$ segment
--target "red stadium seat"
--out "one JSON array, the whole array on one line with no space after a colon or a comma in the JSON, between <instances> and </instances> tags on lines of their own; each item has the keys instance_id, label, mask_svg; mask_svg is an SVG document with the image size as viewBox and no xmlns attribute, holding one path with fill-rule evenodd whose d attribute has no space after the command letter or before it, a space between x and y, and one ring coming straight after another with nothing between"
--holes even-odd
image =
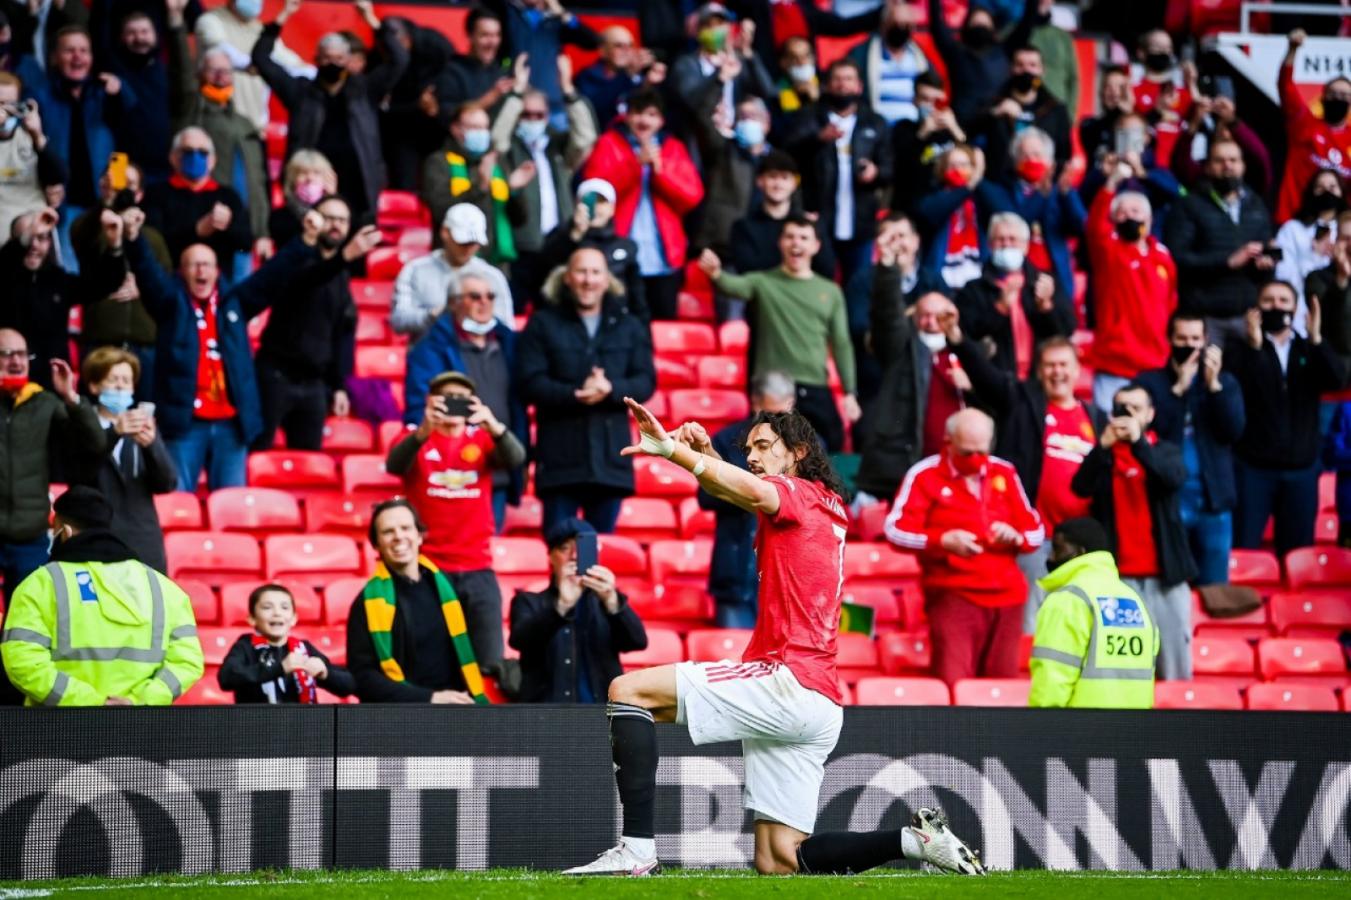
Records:
<instances>
[{"instance_id":1,"label":"red stadium seat","mask_svg":"<svg viewBox=\"0 0 1351 900\"><path fill-rule=\"evenodd\" d=\"M1200 678L1206 676L1240 676L1253 681L1256 676L1255 660L1252 646L1246 640L1229 637L1199 637L1192 640L1191 651L1194 677Z\"/></svg>"},{"instance_id":2,"label":"red stadium seat","mask_svg":"<svg viewBox=\"0 0 1351 900\"><path fill-rule=\"evenodd\" d=\"M948 706L950 701L949 689L941 680L932 678L910 678L870 677L859 680L855 688L855 702L859 705L884 706Z\"/></svg>"},{"instance_id":3,"label":"red stadium seat","mask_svg":"<svg viewBox=\"0 0 1351 900\"><path fill-rule=\"evenodd\" d=\"M247 626L249 617L248 598L252 591L264 582L257 583L240 583L223 586L221 594L222 624L226 626ZM298 621L302 624L317 624L323 621L323 607L317 592L309 585L285 581L284 585L293 595Z\"/></svg>"},{"instance_id":4,"label":"red stadium seat","mask_svg":"<svg viewBox=\"0 0 1351 900\"><path fill-rule=\"evenodd\" d=\"M749 344L749 324L744 320L724 322L719 328L718 333L719 346L722 354L744 356L748 352Z\"/></svg>"},{"instance_id":5,"label":"red stadium seat","mask_svg":"<svg viewBox=\"0 0 1351 900\"><path fill-rule=\"evenodd\" d=\"M915 672L927 672L931 665L931 645L927 634L912 632L894 632L881 635L877 640L879 661L883 672L888 675Z\"/></svg>"},{"instance_id":6,"label":"red stadium seat","mask_svg":"<svg viewBox=\"0 0 1351 900\"><path fill-rule=\"evenodd\" d=\"M1318 484L1318 510L1323 511L1336 511L1336 473L1329 471L1320 473Z\"/></svg>"},{"instance_id":7,"label":"red stadium seat","mask_svg":"<svg viewBox=\"0 0 1351 900\"><path fill-rule=\"evenodd\" d=\"M1155 709L1210 709L1237 710L1243 708L1243 701L1239 690L1233 686L1206 682L1184 681L1157 681L1155 685Z\"/></svg>"},{"instance_id":8,"label":"red stadium seat","mask_svg":"<svg viewBox=\"0 0 1351 900\"><path fill-rule=\"evenodd\" d=\"M492 566L501 587L504 600L509 602L516 589L535 590L548 583L550 573L546 545L539 538L495 536L491 538Z\"/></svg>"},{"instance_id":9,"label":"red stadium seat","mask_svg":"<svg viewBox=\"0 0 1351 900\"><path fill-rule=\"evenodd\" d=\"M747 363L744 356L719 355L701 357L697 362L696 368L699 386L703 388L723 388L744 391L747 384Z\"/></svg>"},{"instance_id":10,"label":"red stadium seat","mask_svg":"<svg viewBox=\"0 0 1351 900\"><path fill-rule=\"evenodd\" d=\"M622 501L615 533L645 543L657 540L678 539L681 535L678 521L674 507L665 499L657 497L628 497Z\"/></svg>"},{"instance_id":11,"label":"red stadium seat","mask_svg":"<svg viewBox=\"0 0 1351 900\"><path fill-rule=\"evenodd\" d=\"M382 498L403 494L403 481L385 470L385 456L377 454L353 454L342 458L342 488L348 494L377 495Z\"/></svg>"},{"instance_id":12,"label":"red stadium seat","mask_svg":"<svg viewBox=\"0 0 1351 900\"><path fill-rule=\"evenodd\" d=\"M647 553L638 541L629 536L605 534L598 537L598 562L608 568L618 576L646 576L648 569Z\"/></svg>"},{"instance_id":13,"label":"red stadium seat","mask_svg":"<svg viewBox=\"0 0 1351 900\"><path fill-rule=\"evenodd\" d=\"M1340 515L1334 510L1325 510L1318 513L1315 523L1315 543L1322 545L1327 544L1336 545L1340 537Z\"/></svg>"},{"instance_id":14,"label":"red stadium seat","mask_svg":"<svg viewBox=\"0 0 1351 900\"><path fill-rule=\"evenodd\" d=\"M370 504L361 499L338 494L308 497L305 503L306 532L311 533L329 533L346 535L360 541L367 540Z\"/></svg>"},{"instance_id":15,"label":"red stadium seat","mask_svg":"<svg viewBox=\"0 0 1351 900\"><path fill-rule=\"evenodd\" d=\"M1329 589L1341 589L1351 597L1351 549L1332 547L1305 547L1291 551L1285 558L1289 588L1294 591L1313 589L1325 592Z\"/></svg>"},{"instance_id":16,"label":"red stadium seat","mask_svg":"<svg viewBox=\"0 0 1351 900\"><path fill-rule=\"evenodd\" d=\"M153 495L160 525L164 532L189 529L201 529L204 525L203 515L201 503L197 495L187 492L176 491L168 493Z\"/></svg>"},{"instance_id":17,"label":"red stadium seat","mask_svg":"<svg viewBox=\"0 0 1351 900\"><path fill-rule=\"evenodd\" d=\"M1206 611L1198 592L1192 591L1192 617L1193 631L1197 637L1212 637L1235 638L1247 641L1253 641L1272 635L1267 620L1267 603L1243 615L1224 618L1212 618Z\"/></svg>"},{"instance_id":18,"label":"red stadium seat","mask_svg":"<svg viewBox=\"0 0 1351 900\"><path fill-rule=\"evenodd\" d=\"M166 535L165 540L169 577L175 579L182 577L198 579L214 586L248 580L256 580L262 573L262 554L257 540L250 535L210 531L180 531Z\"/></svg>"},{"instance_id":19,"label":"red stadium seat","mask_svg":"<svg viewBox=\"0 0 1351 900\"><path fill-rule=\"evenodd\" d=\"M323 589L324 621L331 627L343 627L347 622L352 604L364 589L368 579L361 577L349 577L331 580Z\"/></svg>"},{"instance_id":20,"label":"red stadium seat","mask_svg":"<svg viewBox=\"0 0 1351 900\"><path fill-rule=\"evenodd\" d=\"M684 643L679 634L673 630L650 627L647 631L648 644L647 649L620 654L620 661L625 671L680 662L685 659Z\"/></svg>"},{"instance_id":21,"label":"red stadium seat","mask_svg":"<svg viewBox=\"0 0 1351 900\"><path fill-rule=\"evenodd\" d=\"M378 428L379 452L386 453L396 443L412 432L414 428L399 421L385 421Z\"/></svg>"},{"instance_id":22,"label":"red stadium seat","mask_svg":"<svg viewBox=\"0 0 1351 900\"><path fill-rule=\"evenodd\" d=\"M403 381L406 369L406 348L395 345L374 346L361 346L356 348L354 374L358 377L381 379L389 381Z\"/></svg>"},{"instance_id":23,"label":"red stadium seat","mask_svg":"<svg viewBox=\"0 0 1351 900\"><path fill-rule=\"evenodd\" d=\"M1285 636L1337 638L1342 631L1351 631L1351 598L1343 596L1329 596L1314 594L1275 594L1270 598L1269 607L1272 625L1280 635Z\"/></svg>"},{"instance_id":24,"label":"red stadium seat","mask_svg":"<svg viewBox=\"0 0 1351 900\"><path fill-rule=\"evenodd\" d=\"M718 662L726 660L739 662L752 634L751 629L704 629L690 631L686 639L687 652L689 660L699 662Z\"/></svg>"},{"instance_id":25,"label":"red stadium seat","mask_svg":"<svg viewBox=\"0 0 1351 900\"><path fill-rule=\"evenodd\" d=\"M1339 685L1348 678L1345 657L1339 643L1333 640L1282 638L1268 638L1258 642L1257 653L1259 667L1264 680L1273 681Z\"/></svg>"},{"instance_id":26,"label":"red stadium seat","mask_svg":"<svg viewBox=\"0 0 1351 900\"><path fill-rule=\"evenodd\" d=\"M339 486L337 467L332 457L320 451L270 450L250 454L247 463L247 479L250 486L286 488L330 488L336 490Z\"/></svg>"},{"instance_id":27,"label":"red stadium seat","mask_svg":"<svg viewBox=\"0 0 1351 900\"><path fill-rule=\"evenodd\" d=\"M884 542L884 522L890 511L890 503L880 502L863 508L856 517L851 518L850 525L850 536L855 540L866 543Z\"/></svg>"},{"instance_id":28,"label":"red stadium seat","mask_svg":"<svg viewBox=\"0 0 1351 900\"><path fill-rule=\"evenodd\" d=\"M379 224L410 224L425 225L429 220L429 213L415 192L387 189L379 193L377 203L376 219Z\"/></svg>"},{"instance_id":29,"label":"red stadium seat","mask_svg":"<svg viewBox=\"0 0 1351 900\"><path fill-rule=\"evenodd\" d=\"M699 322L665 321L655 321L650 324L654 354L659 357L664 356L691 363L695 362L700 356L717 353L719 348L716 333L711 325Z\"/></svg>"},{"instance_id":30,"label":"red stadium seat","mask_svg":"<svg viewBox=\"0 0 1351 900\"><path fill-rule=\"evenodd\" d=\"M311 585L322 585L335 578L359 574L363 566L362 554L355 541L345 536L328 534L302 534L298 535L275 535L267 537L264 542L267 575L269 579L287 579Z\"/></svg>"},{"instance_id":31,"label":"red stadium seat","mask_svg":"<svg viewBox=\"0 0 1351 900\"><path fill-rule=\"evenodd\" d=\"M1230 581L1234 584L1250 585L1259 590L1278 588L1281 582L1280 567L1275 555L1267 551L1257 550L1233 549L1231 553L1229 567Z\"/></svg>"},{"instance_id":32,"label":"red stadium seat","mask_svg":"<svg viewBox=\"0 0 1351 900\"><path fill-rule=\"evenodd\" d=\"M666 393L662 390L658 389L642 404L647 408L649 412L660 420L665 420L669 414L669 407Z\"/></svg>"},{"instance_id":33,"label":"red stadium seat","mask_svg":"<svg viewBox=\"0 0 1351 900\"><path fill-rule=\"evenodd\" d=\"M646 620L698 620L712 618L712 602L707 593L707 579L712 550L712 542L705 539L687 541L657 541L650 545L649 552L652 582L654 586L652 602L638 607L639 614Z\"/></svg>"},{"instance_id":34,"label":"red stadium seat","mask_svg":"<svg viewBox=\"0 0 1351 900\"><path fill-rule=\"evenodd\" d=\"M230 648L240 635L248 633L248 629L243 629L235 627L198 626L198 637L203 651L205 664L210 667L217 667L221 665Z\"/></svg>"},{"instance_id":35,"label":"red stadium seat","mask_svg":"<svg viewBox=\"0 0 1351 900\"><path fill-rule=\"evenodd\" d=\"M1246 693L1246 706L1248 710L1333 712L1339 709L1336 695L1332 688L1315 685L1276 683L1258 683L1249 687Z\"/></svg>"},{"instance_id":36,"label":"red stadium seat","mask_svg":"<svg viewBox=\"0 0 1351 900\"><path fill-rule=\"evenodd\" d=\"M207 497L208 516L213 528L220 531L241 531L257 535L298 532L303 529L300 506L292 495L279 489L254 487L220 488Z\"/></svg>"},{"instance_id":37,"label":"red stadium seat","mask_svg":"<svg viewBox=\"0 0 1351 900\"><path fill-rule=\"evenodd\" d=\"M371 452L374 448L375 435L370 424L362 420L348 417L331 417L326 420L323 431L322 448L325 452L334 453Z\"/></svg>"},{"instance_id":38,"label":"red stadium seat","mask_svg":"<svg viewBox=\"0 0 1351 900\"><path fill-rule=\"evenodd\" d=\"M392 296L393 284L389 281L377 281L362 279L352 279L351 284L351 292L357 308L388 313L392 307Z\"/></svg>"},{"instance_id":39,"label":"red stadium seat","mask_svg":"<svg viewBox=\"0 0 1351 900\"><path fill-rule=\"evenodd\" d=\"M849 603L869 607L874 610L875 623L880 624L894 624L901 620L901 610L894 590L884 585L872 585L864 583L847 586L842 595L842 600Z\"/></svg>"},{"instance_id":40,"label":"red stadium seat","mask_svg":"<svg viewBox=\"0 0 1351 900\"><path fill-rule=\"evenodd\" d=\"M181 706L208 706L233 705L235 701L234 694L223 690L219 687L218 676L218 667L210 667L204 673L202 677L183 694L174 701L174 705Z\"/></svg>"},{"instance_id":41,"label":"red stadium seat","mask_svg":"<svg viewBox=\"0 0 1351 900\"><path fill-rule=\"evenodd\" d=\"M906 580L918 580L920 572L917 560L913 555L900 552L887 543L852 543L845 546L844 573L846 580L872 580L893 583Z\"/></svg>"},{"instance_id":42,"label":"red stadium seat","mask_svg":"<svg viewBox=\"0 0 1351 900\"><path fill-rule=\"evenodd\" d=\"M837 683L841 698L841 704L844 706L851 706L856 705L856 701L854 693L849 684L840 679Z\"/></svg>"},{"instance_id":43,"label":"red stadium seat","mask_svg":"<svg viewBox=\"0 0 1351 900\"><path fill-rule=\"evenodd\" d=\"M716 528L716 514L711 510L704 510L700 508L697 497L686 497L680 501L679 514L681 537L687 540L700 536L713 535Z\"/></svg>"},{"instance_id":44,"label":"red stadium seat","mask_svg":"<svg viewBox=\"0 0 1351 900\"><path fill-rule=\"evenodd\" d=\"M515 506L508 505L505 511L503 533L508 534L513 534L537 536L541 533L542 525L542 503L537 497L530 495L525 495L520 498L519 504Z\"/></svg>"},{"instance_id":45,"label":"red stadium seat","mask_svg":"<svg viewBox=\"0 0 1351 900\"><path fill-rule=\"evenodd\" d=\"M697 492L698 484L694 476L678 465L664 458L652 456L639 456L634 458L634 469L637 495L651 497L679 497L692 496Z\"/></svg>"},{"instance_id":46,"label":"red stadium seat","mask_svg":"<svg viewBox=\"0 0 1351 900\"><path fill-rule=\"evenodd\" d=\"M1013 707L1027 707L1030 690L1030 681L1021 679L973 678L958 680L953 686L953 704L960 706Z\"/></svg>"},{"instance_id":47,"label":"red stadium seat","mask_svg":"<svg viewBox=\"0 0 1351 900\"><path fill-rule=\"evenodd\" d=\"M677 318L681 320L690 320L706 322L710 322L716 318L716 309L712 297L682 291L677 294Z\"/></svg>"},{"instance_id":48,"label":"red stadium seat","mask_svg":"<svg viewBox=\"0 0 1351 900\"><path fill-rule=\"evenodd\" d=\"M385 311L359 309L355 334L355 342L360 345L369 345L388 344L392 339L392 335Z\"/></svg>"},{"instance_id":49,"label":"red stadium seat","mask_svg":"<svg viewBox=\"0 0 1351 900\"><path fill-rule=\"evenodd\" d=\"M877 649L872 638L864 634L844 631L837 636L837 666L840 679L852 684L861 678L880 675L881 671L878 666L878 658Z\"/></svg>"},{"instance_id":50,"label":"red stadium seat","mask_svg":"<svg viewBox=\"0 0 1351 900\"><path fill-rule=\"evenodd\" d=\"M298 630L297 636L309 641L335 665L346 666L346 633L345 628L319 628L311 627L303 630Z\"/></svg>"},{"instance_id":51,"label":"red stadium seat","mask_svg":"<svg viewBox=\"0 0 1351 900\"><path fill-rule=\"evenodd\" d=\"M433 233L431 227L420 225L410 225L401 229L397 242L399 248L411 251L419 255L427 254L432 248Z\"/></svg>"},{"instance_id":52,"label":"red stadium seat","mask_svg":"<svg viewBox=\"0 0 1351 900\"><path fill-rule=\"evenodd\" d=\"M203 581L195 579L177 579L176 583L189 596L193 608L194 618L198 625L219 625L220 612L218 599L215 592L210 585Z\"/></svg>"},{"instance_id":53,"label":"red stadium seat","mask_svg":"<svg viewBox=\"0 0 1351 900\"><path fill-rule=\"evenodd\" d=\"M750 411L746 394L742 391L710 389L674 390L669 394L671 422L677 424L695 420L703 425L711 436L723 427L746 418Z\"/></svg>"},{"instance_id":54,"label":"red stadium seat","mask_svg":"<svg viewBox=\"0 0 1351 900\"><path fill-rule=\"evenodd\" d=\"M668 390L694 387L697 383L697 377L693 368L683 361L667 357L657 356L654 360L658 388L664 391Z\"/></svg>"},{"instance_id":55,"label":"red stadium seat","mask_svg":"<svg viewBox=\"0 0 1351 900\"><path fill-rule=\"evenodd\" d=\"M367 278L378 281L394 281L409 255L408 251L402 249L396 246L378 246L367 255Z\"/></svg>"}]
</instances>

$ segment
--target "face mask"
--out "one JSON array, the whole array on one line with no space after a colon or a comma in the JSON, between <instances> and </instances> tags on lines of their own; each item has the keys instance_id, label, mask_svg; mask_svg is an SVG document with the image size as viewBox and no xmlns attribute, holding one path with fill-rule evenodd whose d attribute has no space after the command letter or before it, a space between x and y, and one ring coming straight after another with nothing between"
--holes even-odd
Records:
<instances>
[{"instance_id":1,"label":"face mask","mask_svg":"<svg viewBox=\"0 0 1351 900\"><path fill-rule=\"evenodd\" d=\"M991 254L991 261L996 268L1006 272L1021 271L1025 260L1025 252L1015 247L1005 247L993 250Z\"/></svg>"},{"instance_id":2,"label":"face mask","mask_svg":"<svg viewBox=\"0 0 1351 900\"><path fill-rule=\"evenodd\" d=\"M948 187L955 188L962 188L966 187L969 179L969 175L961 170L954 168L948 168L943 175L943 181Z\"/></svg>"},{"instance_id":3,"label":"face mask","mask_svg":"<svg viewBox=\"0 0 1351 900\"><path fill-rule=\"evenodd\" d=\"M104 408L115 415L119 415L129 410L133 404L134 396L131 391L111 390L105 390L100 392L98 399L99 404Z\"/></svg>"},{"instance_id":4,"label":"face mask","mask_svg":"<svg viewBox=\"0 0 1351 900\"><path fill-rule=\"evenodd\" d=\"M471 318L464 318L460 323L460 327L468 334L479 336L485 336L490 334L496 329L496 321L480 322Z\"/></svg>"},{"instance_id":5,"label":"face mask","mask_svg":"<svg viewBox=\"0 0 1351 900\"><path fill-rule=\"evenodd\" d=\"M518 123L516 131L517 135L527 144L533 144L546 134L548 124L547 120L523 120Z\"/></svg>"},{"instance_id":6,"label":"face mask","mask_svg":"<svg viewBox=\"0 0 1351 900\"><path fill-rule=\"evenodd\" d=\"M884 39L888 47L898 48L902 47L910 40L911 34L910 29L897 25L892 25L884 32Z\"/></svg>"},{"instance_id":7,"label":"face mask","mask_svg":"<svg viewBox=\"0 0 1351 900\"><path fill-rule=\"evenodd\" d=\"M918 334L919 339L932 355L947 349L947 341L946 336L942 333L932 333L920 331Z\"/></svg>"},{"instance_id":8,"label":"face mask","mask_svg":"<svg viewBox=\"0 0 1351 900\"><path fill-rule=\"evenodd\" d=\"M1033 184L1040 182L1045 175L1050 171L1051 166L1048 161L1037 159L1025 159L1018 166L1018 173L1023 180Z\"/></svg>"},{"instance_id":9,"label":"face mask","mask_svg":"<svg viewBox=\"0 0 1351 900\"><path fill-rule=\"evenodd\" d=\"M1173 66L1173 56L1168 53L1159 52L1146 54L1144 58L1144 67L1151 72L1158 74L1168 72Z\"/></svg>"},{"instance_id":10,"label":"face mask","mask_svg":"<svg viewBox=\"0 0 1351 900\"><path fill-rule=\"evenodd\" d=\"M968 26L962 29L962 39L964 44L973 49L984 49L994 42L995 37L994 32L991 28L984 26Z\"/></svg>"},{"instance_id":11,"label":"face mask","mask_svg":"<svg viewBox=\"0 0 1351 900\"><path fill-rule=\"evenodd\" d=\"M1035 90L1039 88L1041 84L1041 78L1029 72L1022 72L1011 76L1010 83L1012 90L1016 93L1027 93Z\"/></svg>"},{"instance_id":12,"label":"face mask","mask_svg":"<svg viewBox=\"0 0 1351 900\"><path fill-rule=\"evenodd\" d=\"M955 470L963 476L971 476L980 474L988 462L988 453L979 453L960 455L950 451L949 455Z\"/></svg>"},{"instance_id":13,"label":"face mask","mask_svg":"<svg viewBox=\"0 0 1351 900\"><path fill-rule=\"evenodd\" d=\"M29 383L29 379L28 375L17 375L5 374L0 376L0 391L4 391L10 393L16 393L20 391Z\"/></svg>"},{"instance_id":14,"label":"face mask","mask_svg":"<svg viewBox=\"0 0 1351 900\"><path fill-rule=\"evenodd\" d=\"M186 150L180 154L180 171L184 178L190 181L197 181L203 179L208 174L208 156L206 152L201 150Z\"/></svg>"},{"instance_id":15,"label":"face mask","mask_svg":"<svg viewBox=\"0 0 1351 900\"><path fill-rule=\"evenodd\" d=\"M1180 366L1186 363L1196 351L1196 347L1172 345L1170 351L1171 360L1176 365Z\"/></svg>"},{"instance_id":16,"label":"face mask","mask_svg":"<svg viewBox=\"0 0 1351 900\"><path fill-rule=\"evenodd\" d=\"M332 63L326 63L317 67L317 76L318 80L326 84L333 84L339 81L346 71L345 67Z\"/></svg>"},{"instance_id":17,"label":"face mask","mask_svg":"<svg viewBox=\"0 0 1351 900\"><path fill-rule=\"evenodd\" d=\"M325 190L322 182L308 181L297 184L295 188L294 193L297 199L306 205L312 206L318 202L325 194Z\"/></svg>"},{"instance_id":18,"label":"face mask","mask_svg":"<svg viewBox=\"0 0 1351 900\"><path fill-rule=\"evenodd\" d=\"M221 87L209 84L203 84L200 89L201 95L207 100L218 105L225 105L231 100L233 93L233 85L228 85Z\"/></svg>"},{"instance_id":19,"label":"face mask","mask_svg":"<svg viewBox=\"0 0 1351 900\"><path fill-rule=\"evenodd\" d=\"M1324 214L1328 212L1340 210L1343 205L1343 198L1329 192L1314 194L1310 201L1310 209L1316 215Z\"/></svg>"},{"instance_id":20,"label":"face mask","mask_svg":"<svg viewBox=\"0 0 1351 900\"><path fill-rule=\"evenodd\" d=\"M757 146L763 143L765 139L764 127L759 120L744 119L737 121L734 129L735 137L739 145L743 147L750 147Z\"/></svg>"},{"instance_id":21,"label":"face mask","mask_svg":"<svg viewBox=\"0 0 1351 900\"><path fill-rule=\"evenodd\" d=\"M701 47L709 53L715 53L722 50L726 42L726 28L718 27L701 29L698 34L698 41Z\"/></svg>"},{"instance_id":22,"label":"face mask","mask_svg":"<svg viewBox=\"0 0 1351 900\"><path fill-rule=\"evenodd\" d=\"M1260 310L1261 328L1266 335L1282 333L1291 326L1292 314L1288 311L1273 308Z\"/></svg>"},{"instance_id":23,"label":"face mask","mask_svg":"<svg viewBox=\"0 0 1351 900\"><path fill-rule=\"evenodd\" d=\"M860 95L851 93L845 94L827 93L823 97L826 104L830 109L836 112L842 112L858 101Z\"/></svg>"},{"instance_id":24,"label":"face mask","mask_svg":"<svg viewBox=\"0 0 1351 900\"><path fill-rule=\"evenodd\" d=\"M812 81L816 74L815 66L809 63L792 66L788 68L788 74L791 81L795 83L808 83Z\"/></svg>"},{"instance_id":25,"label":"face mask","mask_svg":"<svg viewBox=\"0 0 1351 900\"><path fill-rule=\"evenodd\" d=\"M1323 103L1323 117L1325 122L1332 125L1339 125L1346 119L1351 103L1344 99L1338 98L1324 98Z\"/></svg>"},{"instance_id":26,"label":"face mask","mask_svg":"<svg viewBox=\"0 0 1351 900\"><path fill-rule=\"evenodd\" d=\"M1139 240L1144 232L1144 223L1140 221L1131 219L1126 219L1116 223L1115 228L1117 234L1120 239L1129 243L1133 243Z\"/></svg>"},{"instance_id":27,"label":"face mask","mask_svg":"<svg viewBox=\"0 0 1351 900\"><path fill-rule=\"evenodd\" d=\"M262 0L235 0L234 5L235 11L244 19L249 20L257 18L261 13L263 5Z\"/></svg>"},{"instance_id":28,"label":"face mask","mask_svg":"<svg viewBox=\"0 0 1351 900\"><path fill-rule=\"evenodd\" d=\"M1222 197L1226 196L1238 190L1241 180L1233 176L1220 176L1211 179L1212 188Z\"/></svg>"},{"instance_id":29,"label":"face mask","mask_svg":"<svg viewBox=\"0 0 1351 900\"><path fill-rule=\"evenodd\" d=\"M469 153L477 155L484 154L490 149L491 137L489 130L485 129L471 129L464 132L464 147Z\"/></svg>"}]
</instances>

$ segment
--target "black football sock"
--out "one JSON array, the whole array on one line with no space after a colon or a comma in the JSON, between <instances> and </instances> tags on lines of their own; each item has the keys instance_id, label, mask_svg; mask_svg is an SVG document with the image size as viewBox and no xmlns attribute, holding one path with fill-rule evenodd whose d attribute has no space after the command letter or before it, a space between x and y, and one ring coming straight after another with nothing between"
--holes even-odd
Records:
<instances>
[{"instance_id":1,"label":"black football sock","mask_svg":"<svg viewBox=\"0 0 1351 900\"><path fill-rule=\"evenodd\" d=\"M902 830L880 830L871 832L830 832L814 834L799 845L797 856L800 874L822 874L826 875L857 874L902 857Z\"/></svg>"},{"instance_id":2,"label":"black football sock","mask_svg":"<svg viewBox=\"0 0 1351 900\"><path fill-rule=\"evenodd\" d=\"M654 719L649 710L634 705L612 702L607 707L616 780L623 811L622 836L650 839L654 837L654 809L656 772L658 763Z\"/></svg>"}]
</instances>

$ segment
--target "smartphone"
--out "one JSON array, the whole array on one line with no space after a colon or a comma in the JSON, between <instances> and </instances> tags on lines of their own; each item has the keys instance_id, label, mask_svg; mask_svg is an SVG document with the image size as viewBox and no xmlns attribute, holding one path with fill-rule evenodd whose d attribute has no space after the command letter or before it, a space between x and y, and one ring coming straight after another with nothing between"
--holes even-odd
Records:
<instances>
[{"instance_id":1,"label":"smartphone","mask_svg":"<svg viewBox=\"0 0 1351 900\"><path fill-rule=\"evenodd\" d=\"M592 567L598 564L598 539L596 533L581 533L576 536L575 540L577 573L582 576Z\"/></svg>"},{"instance_id":2,"label":"smartphone","mask_svg":"<svg viewBox=\"0 0 1351 900\"><path fill-rule=\"evenodd\" d=\"M440 404L443 412L448 416L466 417L470 416L472 411L471 404L469 398L461 397L442 397Z\"/></svg>"},{"instance_id":3,"label":"smartphone","mask_svg":"<svg viewBox=\"0 0 1351 900\"><path fill-rule=\"evenodd\" d=\"M1274 262L1281 262L1283 259L1283 248L1275 246L1270 246L1265 249L1264 254L1263 254Z\"/></svg>"},{"instance_id":4,"label":"smartphone","mask_svg":"<svg viewBox=\"0 0 1351 900\"><path fill-rule=\"evenodd\" d=\"M1132 416L1130 410L1122 403L1118 402L1113 405L1111 416L1113 418L1123 418Z\"/></svg>"},{"instance_id":5,"label":"smartphone","mask_svg":"<svg viewBox=\"0 0 1351 900\"><path fill-rule=\"evenodd\" d=\"M1115 151L1120 157L1131 153L1140 154L1144 153L1146 141L1144 131L1138 128L1128 128L1117 131L1115 135Z\"/></svg>"},{"instance_id":6,"label":"smartphone","mask_svg":"<svg viewBox=\"0 0 1351 900\"><path fill-rule=\"evenodd\" d=\"M594 217L597 204L602 197L596 192L590 192L583 199L583 203L587 209L589 216Z\"/></svg>"},{"instance_id":7,"label":"smartphone","mask_svg":"<svg viewBox=\"0 0 1351 900\"><path fill-rule=\"evenodd\" d=\"M156 409L156 404L148 401L144 401L136 405L136 411L148 417L153 417Z\"/></svg>"},{"instance_id":8,"label":"smartphone","mask_svg":"<svg viewBox=\"0 0 1351 900\"><path fill-rule=\"evenodd\" d=\"M128 187L127 176L129 159L126 153L115 151L109 154L108 167L109 186L115 191L121 191Z\"/></svg>"}]
</instances>

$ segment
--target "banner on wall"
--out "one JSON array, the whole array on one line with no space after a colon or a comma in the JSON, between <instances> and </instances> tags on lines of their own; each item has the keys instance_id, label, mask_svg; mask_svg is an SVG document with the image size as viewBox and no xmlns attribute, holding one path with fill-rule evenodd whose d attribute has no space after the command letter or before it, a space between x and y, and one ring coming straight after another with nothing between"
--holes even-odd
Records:
<instances>
[{"instance_id":1,"label":"banner on wall","mask_svg":"<svg viewBox=\"0 0 1351 900\"><path fill-rule=\"evenodd\" d=\"M0 880L90 874L196 873L278 867L460 868L519 867L559 869L589 860L615 841L618 817L605 720L599 708L507 707L461 709L340 706L144 710L5 710L0 715ZM1288 713L1080 712L986 709L849 708L839 745L826 767L819 830L898 828L918 806L940 805L992 869L1351 868L1351 716ZM752 847L751 824L741 805L739 745L693 746L682 728L659 725L658 851L665 864L688 867L749 867Z\"/></svg>"},{"instance_id":2,"label":"banner on wall","mask_svg":"<svg viewBox=\"0 0 1351 900\"><path fill-rule=\"evenodd\" d=\"M1217 50L1225 60L1263 92L1274 103L1279 105L1278 81L1279 71L1288 48L1287 36L1247 33L1224 33L1217 36ZM1295 56L1293 69L1294 82L1301 95L1313 106L1320 97L1324 83L1336 77L1351 77L1351 38L1308 37Z\"/></svg>"}]
</instances>

